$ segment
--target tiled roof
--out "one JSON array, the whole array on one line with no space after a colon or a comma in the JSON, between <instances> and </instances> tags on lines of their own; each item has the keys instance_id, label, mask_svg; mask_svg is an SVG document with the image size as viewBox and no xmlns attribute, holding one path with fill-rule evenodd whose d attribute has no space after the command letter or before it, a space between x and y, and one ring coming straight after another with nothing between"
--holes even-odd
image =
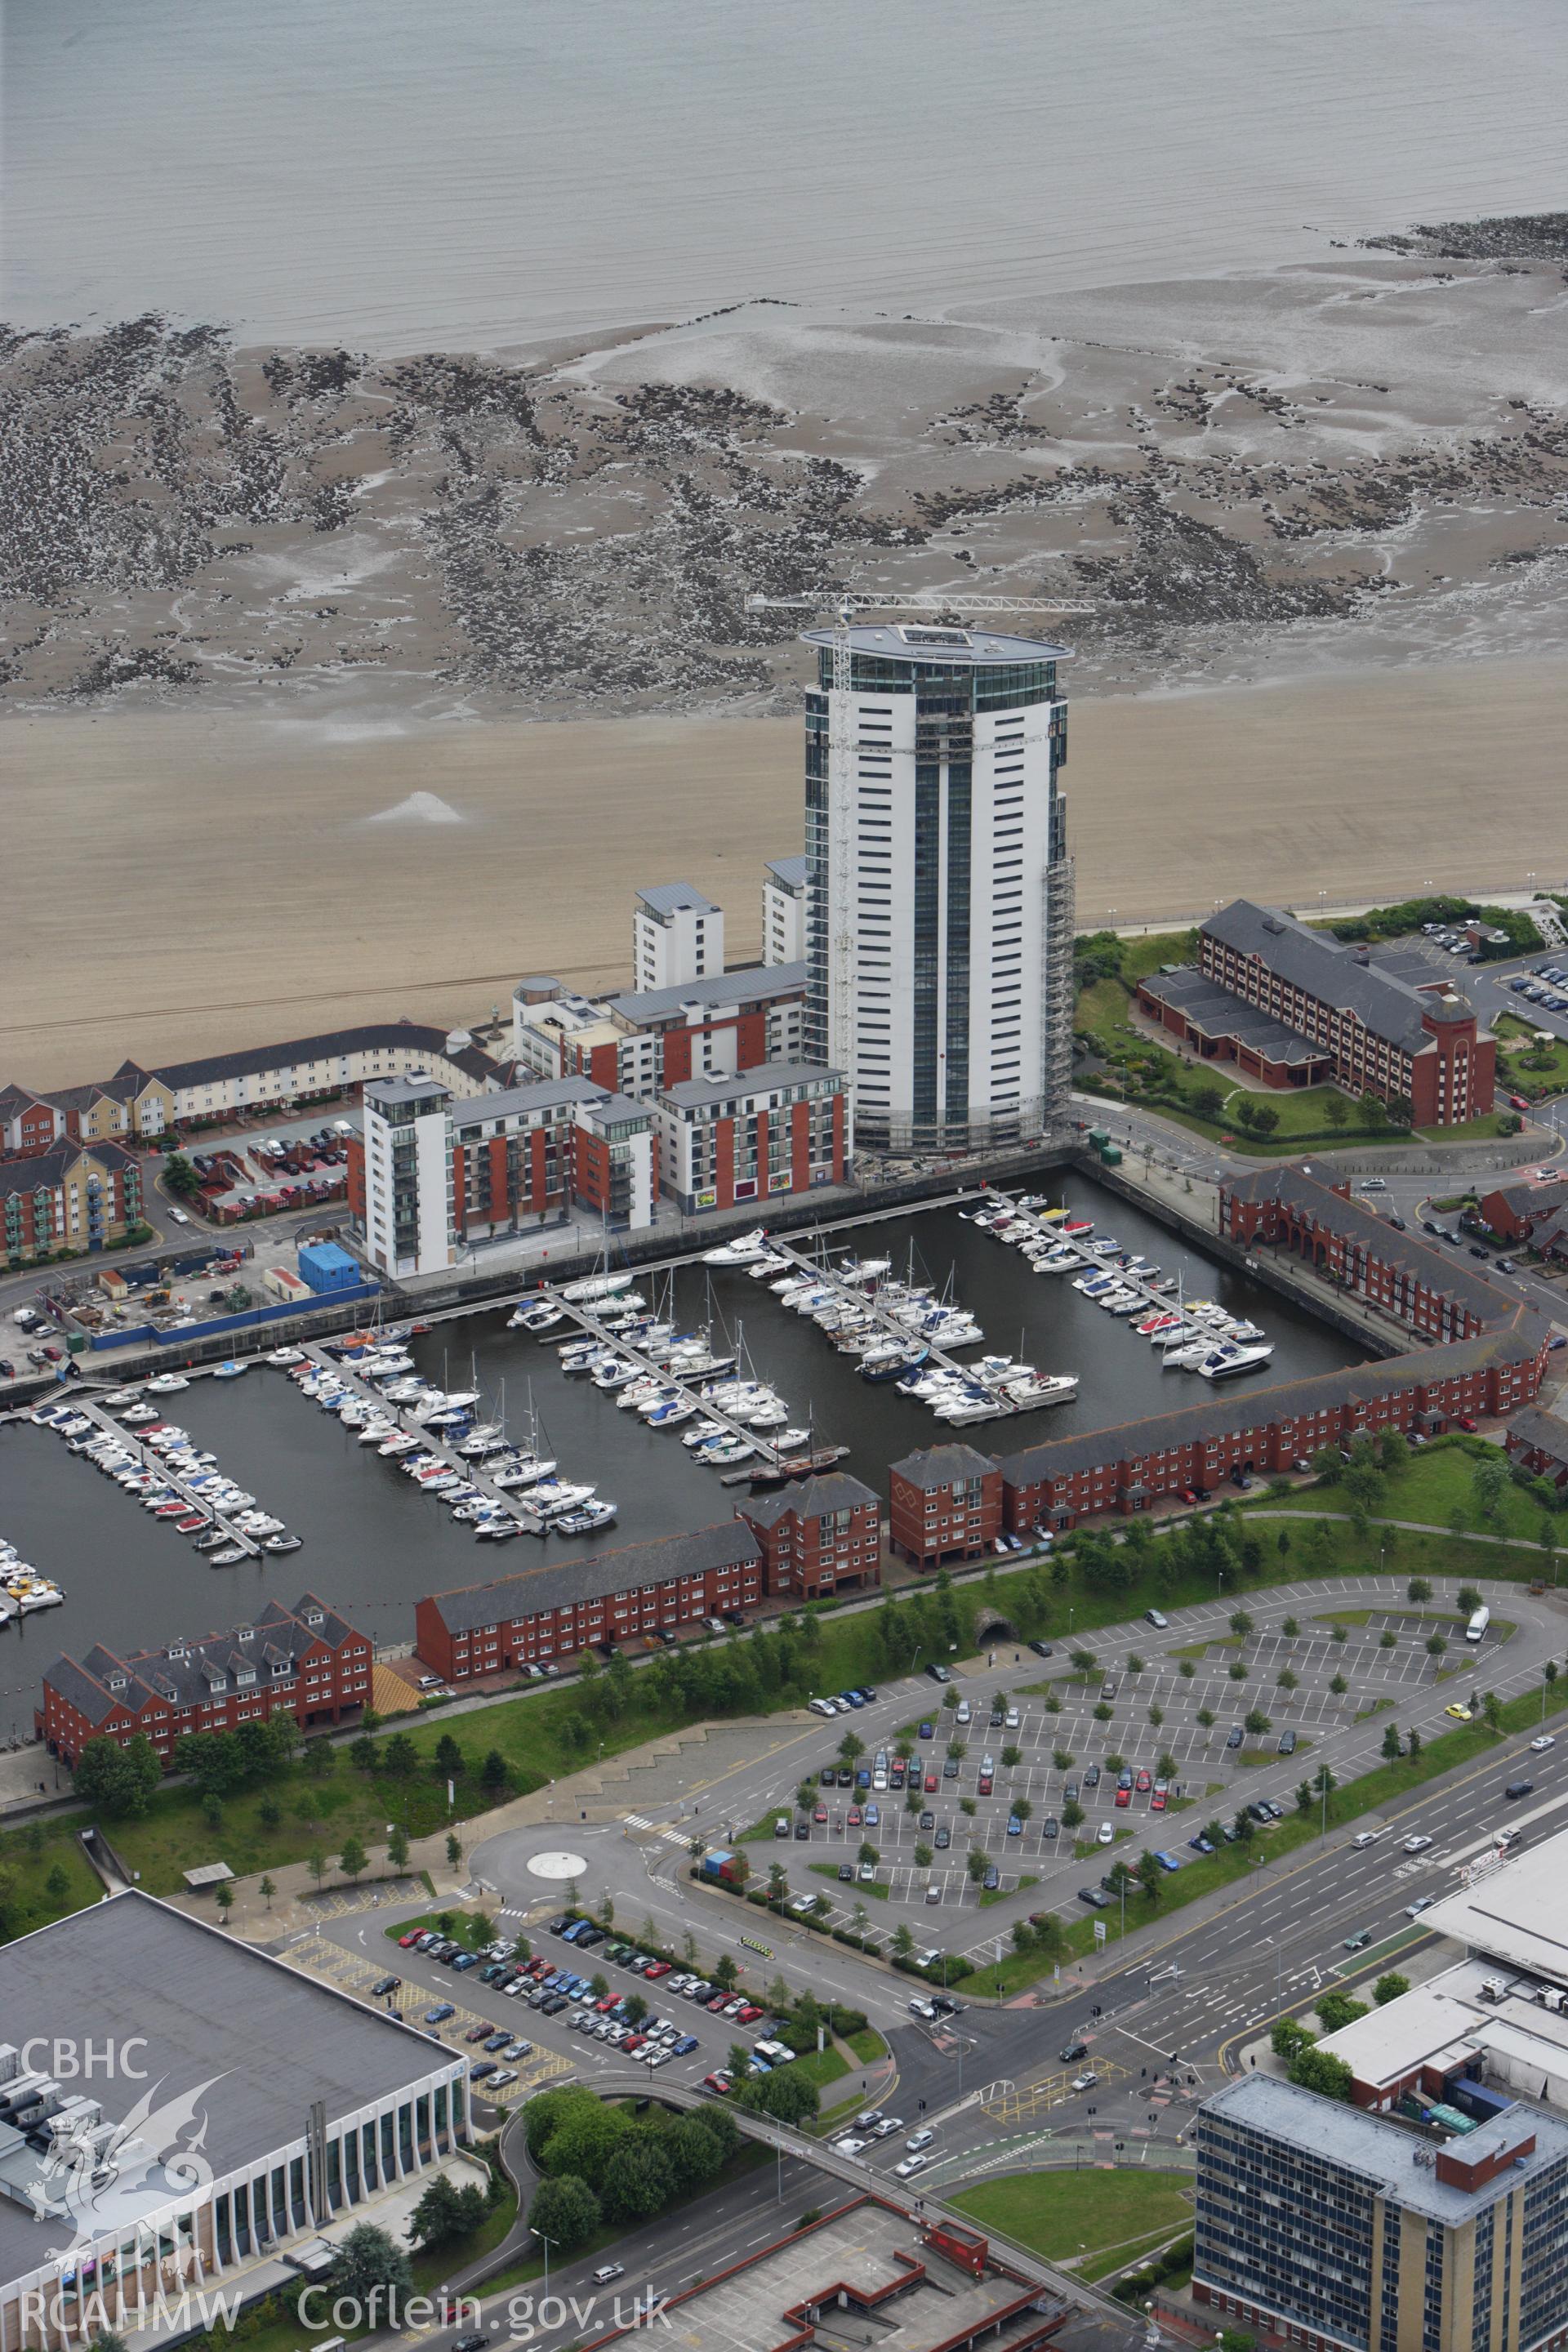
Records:
<instances>
[{"instance_id":1,"label":"tiled roof","mask_svg":"<svg viewBox=\"0 0 1568 2352\"><path fill-rule=\"evenodd\" d=\"M713 1568L758 1560L761 1556L754 1531L737 1519L669 1538L626 1547L592 1558L543 1564L487 1584L457 1589L429 1596L449 1633L459 1633L569 1605L665 1583Z\"/></svg>"},{"instance_id":2,"label":"tiled roof","mask_svg":"<svg viewBox=\"0 0 1568 2352\"><path fill-rule=\"evenodd\" d=\"M891 1465L892 1472L922 1491L935 1491L958 1481L982 1476L995 1470L995 1461L964 1443L953 1443L920 1451Z\"/></svg>"},{"instance_id":3,"label":"tiled roof","mask_svg":"<svg viewBox=\"0 0 1568 2352\"><path fill-rule=\"evenodd\" d=\"M1207 919L1201 928L1206 934L1245 957L1255 957L1289 983L1343 1012L1351 1013L1373 1034L1413 1054L1430 1043L1423 1015L1439 1010L1439 1000L1372 963L1361 961L1353 950L1305 926L1289 914L1239 898Z\"/></svg>"},{"instance_id":4,"label":"tiled roof","mask_svg":"<svg viewBox=\"0 0 1568 2352\"><path fill-rule=\"evenodd\" d=\"M791 1514L804 1519L863 1507L879 1500L875 1491L851 1474L835 1472L790 1483L773 1493L757 1496L737 1507L737 1513L752 1522L771 1528Z\"/></svg>"},{"instance_id":5,"label":"tiled roof","mask_svg":"<svg viewBox=\"0 0 1568 2352\"><path fill-rule=\"evenodd\" d=\"M750 967L656 990L624 993L608 999L610 1010L635 1026L676 1017L690 1003L712 1010L731 1005L744 1006L804 994L807 969L804 961L770 966Z\"/></svg>"},{"instance_id":6,"label":"tiled roof","mask_svg":"<svg viewBox=\"0 0 1568 2352\"><path fill-rule=\"evenodd\" d=\"M1559 1178L1544 1182L1524 1182L1495 1187L1482 1196L1485 1201L1500 1197L1513 1215L1525 1219L1542 1216L1568 1206L1568 1183Z\"/></svg>"}]
</instances>

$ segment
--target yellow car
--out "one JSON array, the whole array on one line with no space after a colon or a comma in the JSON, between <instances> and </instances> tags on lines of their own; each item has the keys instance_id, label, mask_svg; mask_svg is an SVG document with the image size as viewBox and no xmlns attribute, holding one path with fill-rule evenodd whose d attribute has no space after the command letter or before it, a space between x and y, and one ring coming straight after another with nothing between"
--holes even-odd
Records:
<instances>
[{"instance_id":1,"label":"yellow car","mask_svg":"<svg viewBox=\"0 0 1568 2352\"><path fill-rule=\"evenodd\" d=\"M1456 1702L1449 1705L1445 1711L1447 1716L1464 1722L1468 1722L1473 1720L1471 1708L1459 1702Z\"/></svg>"}]
</instances>

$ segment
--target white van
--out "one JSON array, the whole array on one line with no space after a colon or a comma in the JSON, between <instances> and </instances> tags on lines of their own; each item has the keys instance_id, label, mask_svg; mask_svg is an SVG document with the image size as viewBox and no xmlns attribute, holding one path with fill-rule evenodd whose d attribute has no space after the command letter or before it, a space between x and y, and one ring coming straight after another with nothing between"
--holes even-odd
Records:
<instances>
[{"instance_id":1,"label":"white van","mask_svg":"<svg viewBox=\"0 0 1568 2352\"><path fill-rule=\"evenodd\" d=\"M1489 1608L1484 1605L1477 1610L1469 1620L1466 1633L1466 1642L1478 1645L1484 1638L1489 1625Z\"/></svg>"}]
</instances>

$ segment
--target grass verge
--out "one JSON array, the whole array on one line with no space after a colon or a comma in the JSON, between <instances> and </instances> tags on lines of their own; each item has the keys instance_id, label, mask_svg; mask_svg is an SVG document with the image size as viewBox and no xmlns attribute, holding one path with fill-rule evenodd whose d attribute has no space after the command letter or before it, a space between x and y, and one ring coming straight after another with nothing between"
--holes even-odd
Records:
<instances>
[{"instance_id":1,"label":"grass verge","mask_svg":"<svg viewBox=\"0 0 1568 2352\"><path fill-rule=\"evenodd\" d=\"M1139 2169L1133 2178L1114 2169L1092 2168L1080 2171L1047 2170L1007 2176L955 2192L948 2200L979 2226L1002 2231L1047 2260L1060 2263L1118 2250L1115 2263L1134 2257L1147 2243L1174 2233L1193 2217L1191 2177L1181 2173ZM1142 2227L1130 2240L1128 2223L1134 2217Z\"/></svg>"}]
</instances>

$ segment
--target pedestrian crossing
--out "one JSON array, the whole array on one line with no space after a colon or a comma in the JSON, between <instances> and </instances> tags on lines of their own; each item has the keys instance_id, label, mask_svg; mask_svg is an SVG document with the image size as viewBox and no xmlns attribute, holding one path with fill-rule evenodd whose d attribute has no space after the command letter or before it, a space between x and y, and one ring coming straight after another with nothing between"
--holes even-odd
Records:
<instances>
[{"instance_id":1,"label":"pedestrian crossing","mask_svg":"<svg viewBox=\"0 0 1568 2352\"><path fill-rule=\"evenodd\" d=\"M655 1836L684 1848L690 1843L690 1832L666 1825L655 1823L637 1814L625 1816L625 1827L642 1835Z\"/></svg>"}]
</instances>

